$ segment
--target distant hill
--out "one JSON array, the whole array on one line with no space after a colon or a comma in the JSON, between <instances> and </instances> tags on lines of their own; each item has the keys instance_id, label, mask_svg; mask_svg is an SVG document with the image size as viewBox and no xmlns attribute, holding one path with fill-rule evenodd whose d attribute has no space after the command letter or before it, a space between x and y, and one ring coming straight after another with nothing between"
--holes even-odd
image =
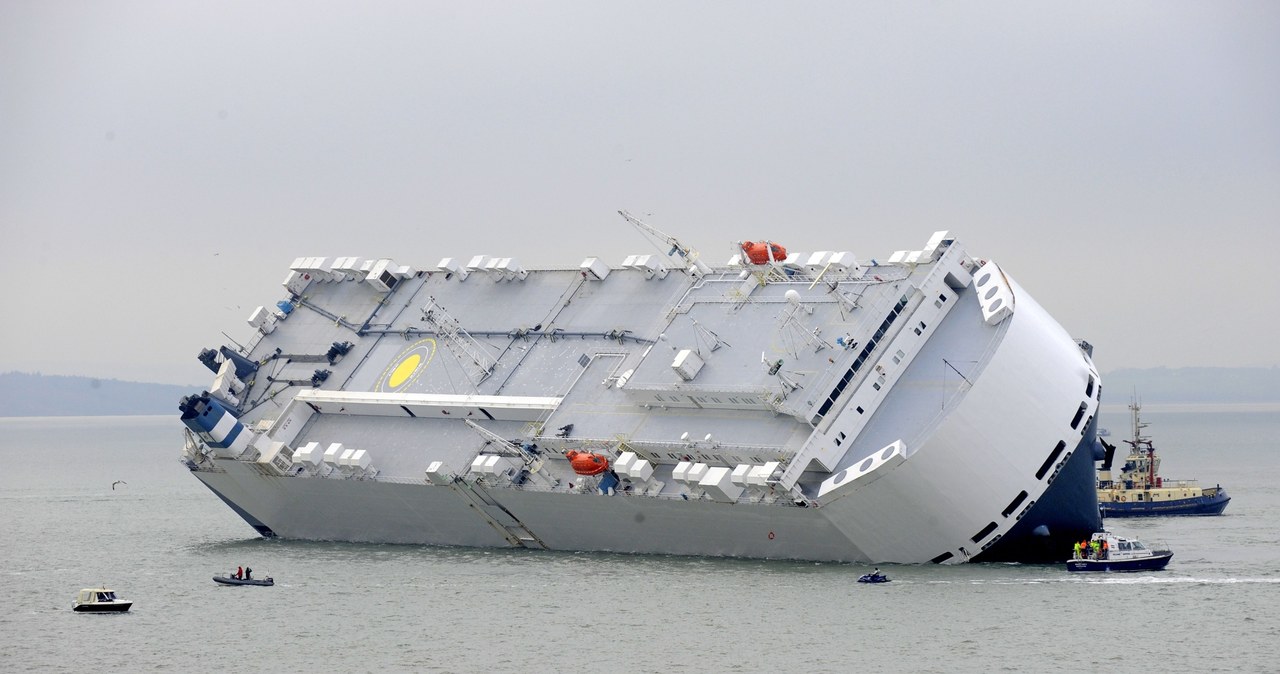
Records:
<instances>
[{"instance_id":1,"label":"distant hill","mask_svg":"<svg viewBox=\"0 0 1280 674\"><path fill-rule=\"evenodd\" d=\"M0 374L0 417L37 416L92 416L177 414L177 403L182 396L200 392L200 387L130 382L110 379L70 376L60 376L9 372Z\"/></svg>"},{"instance_id":2,"label":"distant hill","mask_svg":"<svg viewBox=\"0 0 1280 674\"><path fill-rule=\"evenodd\" d=\"M10 372L0 374L0 417L31 416L89 416L177 414L177 401L183 396L199 392L202 387L144 383L71 376L59 376ZM1179 368L1122 369L1103 374L1104 404L1125 404L1134 392L1146 403L1265 403L1280 402L1280 367L1262 368L1198 368Z\"/></svg>"},{"instance_id":3,"label":"distant hill","mask_svg":"<svg viewBox=\"0 0 1280 674\"><path fill-rule=\"evenodd\" d=\"M1280 402L1280 367L1260 368L1232 368L1193 367L1179 368L1120 369L1102 374L1105 404L1127 403L1135 392L1144 403L1265 403Z\"/></svg>"}]
</instances>

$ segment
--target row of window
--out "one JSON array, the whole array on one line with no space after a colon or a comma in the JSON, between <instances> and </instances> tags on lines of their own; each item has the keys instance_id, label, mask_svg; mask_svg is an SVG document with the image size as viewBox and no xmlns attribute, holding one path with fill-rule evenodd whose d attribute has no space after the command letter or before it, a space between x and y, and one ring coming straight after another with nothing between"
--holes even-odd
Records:
<instances>
[{"instance_id":1,"label":"row of window","mask_svg":"<svg viewBox=\"0 0 1280 674\"><path fill-rule=\"evenodd\" d=\"M907 304L908 298L904 295L890 312L864 347L847 372L835 386L833 391L819 409L818 416L825 416L830 410L836 401L874 350L880 340L887 332Z\"/></svg>"}]
</instances>

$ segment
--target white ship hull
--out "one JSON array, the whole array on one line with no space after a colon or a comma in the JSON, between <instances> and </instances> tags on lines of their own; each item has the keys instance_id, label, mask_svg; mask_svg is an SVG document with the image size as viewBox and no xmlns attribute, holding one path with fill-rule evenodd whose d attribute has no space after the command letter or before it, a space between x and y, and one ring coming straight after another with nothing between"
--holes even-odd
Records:
<instances>
[{"instance_id":1,"label":"white ship hull","mask_svg":"<svg viewBox=\"0 0 1280 674\"><path fill-rule=\"evenodd\" d=\"M956 247L932 258L937 274L912 265L901 278L917 292L885 288L891 267L846 278L864 300L884 290L880 310L796 298L812 279L780 273L745 291L761 304L788 291L784 302L760 308L745 300L721 317L713 275L692 274L686 285L662 289L652 277L607 279L620 297L668 308L635 346L611 333L609 347L585 348L581 340L495 335L460 334L427 304L420 313L433 326L426 336L350 329L367 340L333 368L344 384L269 377L275 393L262 381L262 370L281 359L268 348L293 321L302 335L320 329L294 318L274 320L244 360L255 363L254 380L226 387L226 374L243 364L225 352L220 374L226 392L184 403L184 419L193 430L186 458L195 475L263 535L296 539L866 562L1052 561L1098 526L1093 474L1095 422L1101 387L1090 358L1031 297L994 266L978 266ZM694 358L651 366L670 333L696 345L712 317L721 321L710 334L732 345L763 329L751 311L767 316L767 340L796 369L768 373L744 347L697 349ZM532 291L509 278L456 280L450 272L445 278L418 275L435 296L451 290L476 306L504 292ZM594 451L616 468L619 481L575 475L560 451ZM443 392L438 381L465 378L470 363L511 370L499 387L480 371L460 393ZM358 281L318 288L349 304L363 292ZM583 304L612 286L592 285L584 262L583 282L572 291ZM819 336L823 331L846 330L843 350ZM493 342L506 348L493 364L481 357ZM372 461L343 449L343 441L367 447ZM480 324L500 312L493 310L467 318ZM539 377L519 378L521 368L541 368ZM715 430L696 441L685 428ZM333 329L310 341L328 344ZM423 305L417 292L403 306ZM725 288L739 283L726 273Z\"/></svg>"}]
</instances>

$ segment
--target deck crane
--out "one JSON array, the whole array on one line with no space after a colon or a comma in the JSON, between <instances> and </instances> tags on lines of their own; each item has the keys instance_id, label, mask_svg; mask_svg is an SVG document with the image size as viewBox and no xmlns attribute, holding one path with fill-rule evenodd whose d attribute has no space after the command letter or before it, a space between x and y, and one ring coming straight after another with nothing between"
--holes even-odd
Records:
<instances>
[{"instance_id":1,"label":"deck crane","mask_svg":"<svg viewBox=\"0 0 1280 674\"><path fill-rule=\"evenodd\" d=\"M625 210L617 211L624 219L653 240L667 244L672 247L667 253L668 258L677 256L686 262L684 266L694 277L700 277L712 272L710 266L700 260L698 251L681 243L675 238L640 220Z\"/></svg>"}]
</instances>

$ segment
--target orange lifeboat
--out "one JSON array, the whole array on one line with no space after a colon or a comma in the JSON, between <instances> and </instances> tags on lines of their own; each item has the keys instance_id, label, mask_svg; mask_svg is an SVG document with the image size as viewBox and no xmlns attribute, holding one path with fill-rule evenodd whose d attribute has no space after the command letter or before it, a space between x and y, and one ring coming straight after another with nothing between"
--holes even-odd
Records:
<instances>
[{"instance_id":1,"label":"orange lifeboat","mask_svg":"<svg viewBox=\"0 0 1280 674\"><path fill-rule=\"evenodd\" d=\"M741 244L741 249L746 260L755 265L761 265L768 264L771 260L775 262L783 262L787 256L787 250L782 246L774 242L763 241L759 242L746 241Z\"/></svg>"},{"instance_id":2,"label":"orange lifeboat","mask_svg":"<svg viewBox=\"0 0 1280 674\"><path fill-rule=\"evenodd\" d=\"M604 456L593 453L572 450L565 453L565 456L570 460L572 468L576 474L587 476L597 475L609 469L609 460Z\"/></svg>"}]
</instances>

